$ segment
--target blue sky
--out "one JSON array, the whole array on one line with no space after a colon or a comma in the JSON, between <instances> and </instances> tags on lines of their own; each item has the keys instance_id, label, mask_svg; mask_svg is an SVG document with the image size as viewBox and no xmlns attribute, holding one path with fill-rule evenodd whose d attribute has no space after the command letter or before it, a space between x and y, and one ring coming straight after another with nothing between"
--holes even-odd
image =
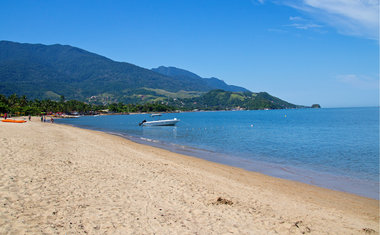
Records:
<instances>
[{"instance_id":1,"label":"blue sky","mask_svg":"<svg viewBox=\"0 0 380 235\"><path fill-rule=\"evenodd\" d=\"M256 92L264 91L293 103L307 105L318 103L325 107L379 106L379 14L379 0L294 0L290 1L262 0L159 0L117 0L107 1L87 0L45 1L41 0L17 1L0 1L0 40L33 43L53 44L57 43L70 45L103 55L117 61L129 62L147 68L157 67L161 65L178 67L189 70L203 77L217 77L230 84L242 86Z\"/></svg>"}]
</instances>

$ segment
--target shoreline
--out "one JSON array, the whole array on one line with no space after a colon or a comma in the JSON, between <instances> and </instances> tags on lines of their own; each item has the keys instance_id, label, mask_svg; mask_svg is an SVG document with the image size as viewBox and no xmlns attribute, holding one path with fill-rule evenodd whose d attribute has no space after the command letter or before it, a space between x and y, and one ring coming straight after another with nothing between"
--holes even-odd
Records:
<instances>
[{"instance_id":1,"label":"shoreline","mask_svg":"<svg viewBox=\"0 0 380 235\"><path fill-rule=\"evenodd\" d=\"M136 143L145 145L169 151L175 153L192 157L224 165L262 174L281 179L289 180L316 186L337 191L348 193L377 200L379 200L379 193L377 189L379 188L379 183L357 178L347 177L343 175L320 172L314 170L291 166L287 165L283 165L256 160L250 160L235 156L192 147L183 145L179 145L163 142L159 140L149 139L141 137L126 135L114 132L100 131L109 134L121 137ZM73 125L71 126L89 130L99 131L98 130ZM359 189L374 189L370 192L363 192Z\"/></svg>"},{"instance_id":2,"label":"shoreline","mask_svg":"<svg viewBox=\"0 0 380 235\"><path fill-rule=\"evenodd\" d=\"M0 123L2 173L0 188L1 208L0 232L63 232L130 233L210 233L233 232L244 234L251 233L278 233L283 234L309 232L317 234L338 233L379 233L379 201L347 193L327 189L298 182L277 178L254 172L168 151L162 149L133 142L124 138L102 132L64 125L41 123L34 120L23 124Z\"/></svg>"},{"instance_id":3,"label":"shoreline","mask_svg":"<svg viewBox=\"0 0 380 235\"><path fill-rule=\"evenodd\" d=\"M105 133L122 137L135 143L146 145L169 151L175 153L192 157L232 167L234 167L251 172L259 173L273 177L312 185L328 189L352 194L377 200L379 200L379 182L370 181L363 179L349 177L339 174L333 174L325 172L321 172L309 169L305 169L288 165L283 165L256 160L247 159L233 155L215 152L203 149L182 145L178 145L157 140L140 137L125 135L114 132L100 131ZM91 130L93 129L72 125L75 127ZM362 192L361 188L367 190L366 192ZM367 191L369 189L374 189L371 191Z\"/></svg>"},{"instance_id":4,"label":"shoreline","mask_svg":"<svg viewBox=\"0 0 380 235\"><path fill-rule=\"evenodd\" d=\"M70 126L88 130L98 131L120 137L136 143L145 145L196 158L246 170L251 172L255 172L281 179L290 180L337 191L349 193L377 200L379 200L379 183L374 181L370 181L363 179L352 177L348 177L341 174L333 174L328 172L324 172L287 165L283 165L256 160L247 159L227 154L214 152L207 150L197 148L183 145L178 145L158 140L144 138L140 136L135 136L123 133L108 131L79 125L64 123L57 123L57 124Z\"/></svg>"}]
</instances>

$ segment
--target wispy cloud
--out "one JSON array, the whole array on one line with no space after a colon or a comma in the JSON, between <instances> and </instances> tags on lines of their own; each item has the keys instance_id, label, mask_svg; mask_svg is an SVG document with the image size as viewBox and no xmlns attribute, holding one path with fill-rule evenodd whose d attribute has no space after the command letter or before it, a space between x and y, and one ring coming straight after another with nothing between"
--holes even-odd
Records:
<instances>
[{"instance_id":1,"label":"wispy cloud","mask_svg":"<svg viewBox=\"0 0 380 235\"><path fill-rule=\"evenodd\" d=\"M285 26L293 27L299 29L307 30L308 29L318 28L322 28L322 26L317 24L309 23L295 23L291 24Z\"/></svg>"},{"instance_id":2,"label":"wispy cloud","mask_svg":"<svg viewBox=\"0 0 380 235\"><path fill-rule=\"evenodd\" d=\"M369 39L379 40L379 0L284 0L280 1L276 0L251 0L256 2L259 4L263 4L268 1L281 5L285 5L296 9L307 14L307 16L315 19L320 23L315 25L325 24L334 28L341 34L362 37ZM303 20L303 18L296 16L297 17L290 16L289 21L296 21ZM293 25L297 28L302 29L314 27L300 27L297 25Z\"/></svg>"},{"instance_id":3,"label":"wispy cloud","mask_svg":"<svg viewBox=\"0 0 380 235\"><path fill-rule=\"evenodd\" d=\"M373 39L378 39L379 29L379 0L298 0L288 1L288 0L281 3L306 13L317 20L333 27L337 29L340 34L351 35Z\"/></svg>"},{"instance_id":4,"label":"wispy cloud","mask_svg":"<svg viewBox=\"0 0 380 235\"><path fill-rule=\"evenodd\" d=\"M309 19L305 19L299 16L290 16L289 19L290 23L285 25L282 25L281 28L271 28L267 30L270 32L274 32L278 33L289 32L290 27L291 28L294 28L300 30L306 30L313 29L318 32L322 33L325 32L319 29L323 28L323 26L319 24L314 23L310 20Z\"/></svg>"},{"instance_id":5,"label":"wispy cloud","mask_svg":"<svg viewBox=\"0 0 380 235\"><path fill-rule=\"evenodd\" d=\"M293 27L299 29L307 30L308 29L322 28L323 26L319 24L314 23L310 20L309 19L305 19L299 16L290 16L289 19L291 22L295 22L284 26Z\"/></svg>"},{"instance_id":6,"label":"wispy cloud","mask_svg":"<svg viewBox=\"0 0 380 235\"><path fill-rule=\"evenodd\" d=\"M362 89L369 90L379 89L379 80L369 76L352 74L342 74L344 75L340 75L336 76L337 80L342 83L347 84L356 88Z\"/></svg>"},{"instance_id":7,"label":"wispy cloud","mask_svg":"<svg viewBox=\"0 0 380 235\"><path fill-rule=\"evenodd\" d=\"M292 17L294 16L290 16L289 19L291 21L302 21L305 20L301 17L297 16Z\"/></svg>"}]
</instances>

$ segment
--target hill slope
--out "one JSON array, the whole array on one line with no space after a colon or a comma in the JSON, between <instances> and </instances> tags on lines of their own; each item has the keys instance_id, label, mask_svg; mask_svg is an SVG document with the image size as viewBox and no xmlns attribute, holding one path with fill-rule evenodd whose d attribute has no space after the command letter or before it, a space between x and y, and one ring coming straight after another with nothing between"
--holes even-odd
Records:
<instances>
[{"instance_id":1,"label":"hill slope","mask_svg":"<svg viewBox=\"0 0 380 235\"><path fill-rule=\"evenodd\" d=\"M221 90L212 90L198 97L183 99L172 99L168 104L176 107L180 107L189 110L197 109L210 110L219 110L244 109L248 110L265 109L279 109L300 108L305 107L292 104L282 100L276 97L272 96L265 92L254 93L252 92L233 92Z\"/></svg>"},{"instance_id":2,"label":"hill slope","mask_svg":"<svg viewBox=\"0 0 380 235\"><path fill-rule=\"evenodd\" d=\"M68 98L73 98L83 100L91 96L97 96L105 93L109 93L118 98L126 93L138 88L148 88L161 89L173 92L181 90L190 91L201 91L205 92L212 89L203 83L198 84L196 81L185 81L172 78L132 64L121 62L116 62L102 56L77 48L65 45L50 45L18 43L6 41L0 41L0 76L1 82L0 89L0 93L7 95L13 93L24 94L32 98L51 98L48 94L64 95Z\"/></svg>"},{"instance_id":3,"label":"hill slope","mask_svg":"<svg viewBox=\"0 0 380 235\"><path fill-rule=\"evenodd\" d=\"M241 107L249 109L268 108L292 108L297 106L281 100L266 93L253 93L242 87L228 85L223 81L216 78L203 78L188 71L172 67L161 67L150 70L126 62L117 62L102 56L72 46L55 44L50 45L19 43L7 41L0 41L0 93L8 96L12 94L26 95L30 99L43 99L47 98L58 100L61 95L69 99L75 99L99 104L116 102L133 103L145 103L149 102L166 103L188 109L219 109Z\"/></svg>"},{"instance_id":4,"label":"hill slope","mask_svg":"<svg viewBox=\"0 0 380 235\"><path fill-rule=\"evenodd\" d=\"M202 84L206 87L210 87L210 90L217 89L221 89L227 91L237 92L241 92L250 91L242 87L230 85L227 84L223 81L217 78L211 77L213 78L203 78L192 72L174 67L170 67L160 66L161 67L151 69L152 71L171 77L175 78L182 81L192 82L196 82L198 84Z\"/></svg>"}]
</instances>

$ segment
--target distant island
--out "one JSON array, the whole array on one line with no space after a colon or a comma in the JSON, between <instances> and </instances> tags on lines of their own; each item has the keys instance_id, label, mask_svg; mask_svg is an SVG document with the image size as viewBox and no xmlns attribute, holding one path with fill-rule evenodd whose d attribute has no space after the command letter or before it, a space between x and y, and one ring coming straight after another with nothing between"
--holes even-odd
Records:
<instances>
[{"instance_id":1,"label":"distant island","mask_svg":"<svg viewBox=\"0 0 380 235\"><path fill-rule=\"evenodd\" d=\"M36 99L58 101L63 96L68 100L75 100L89 104L100 105L106 105L117 103L140 105L147 104L165 105L180 110L237 110L301 108L306 107L286 102L265 92L252 92L245 88L228 84L217 78L203 78L189 71L173 67L162 66L149 70L126 62L117 62L102 56L68 45L48 45L21 43L6 41L0 41L0 93L7 97L13 94L24 95L30 100Z\"/></svg>"},{"instance_id":2,"label":"distant island","mask_svg":"<svg viewBox=\"0 0 380 235\"><path fill-rule=\"evenodd\" d=\"M314 104L310 107L313 108L320 108L322 107L318 104Z\"/></svg>"}]
</instances>

